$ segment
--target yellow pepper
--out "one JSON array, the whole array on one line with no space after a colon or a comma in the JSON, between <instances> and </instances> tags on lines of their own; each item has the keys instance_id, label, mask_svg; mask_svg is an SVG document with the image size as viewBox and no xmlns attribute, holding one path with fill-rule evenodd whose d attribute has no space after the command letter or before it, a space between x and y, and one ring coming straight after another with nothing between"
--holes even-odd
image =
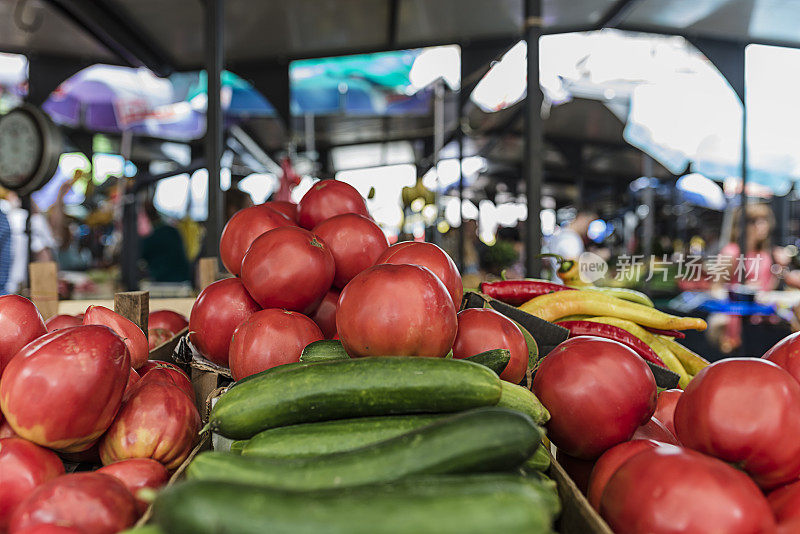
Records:
<instances>
[{"instance_id":1,"label":"yellow pepper","mask_svg":"<svg viewBox=\"0 0 800 534\"><path fill-rule=\"evenodd\" d=\"M661 339L670 349L676 356L687 371L693 376L700 372L704 368L711 364L710 362L694 352L680 344L672 338L667 336L659 336Z\"/></svg>"},{"instance_id":2,"label":"yellow pepper","mask_svg":"<svg viewBox=\"0 0 800 534\"><path fill-rule=\"evenodd\" d=\"M584 315L616 317L629 320L648 327L667 330L684 330L688 329L705 330L708 324L702 319L698 318L674 316L649 307L610 296L597 291L560 291L538 296L523 304L519 309L548 321L553 322L570 315Z\"/></svg>"}]
</instances>

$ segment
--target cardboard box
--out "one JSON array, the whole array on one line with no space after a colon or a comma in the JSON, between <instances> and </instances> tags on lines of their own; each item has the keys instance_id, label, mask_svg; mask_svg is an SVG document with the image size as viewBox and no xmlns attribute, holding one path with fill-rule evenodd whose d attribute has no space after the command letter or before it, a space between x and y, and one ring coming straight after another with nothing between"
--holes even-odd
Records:
<instances>
[{"instance_id":1,"label":"cardboard box","mask_svg":"<svg viewBox=\"0 0 800 534\"><path fill-rule=\"evenodd\" d=\"M180 338L171 356L176 363L189 369L191 382L195 391L195 398L198 407L203 406L210 394L218 388L228 384L233 380L229 369L218 365L205 358L191 343L188 334Z\"/></svg>"},{"instance_id":2,"label":"cardboard box","mask_svg":"<svg viewBox=\"0 0 800 534\"><path fill-rule=\"evenodd\" d=\"M561 534L614 534L611 529L595 510L591 506L586 498L581 492L563 468L556 460L549 450L551 464L547 475L556 482L560 499L562 504L562 511L556 524L557 531Z\"/></svg>"}]
</instances>

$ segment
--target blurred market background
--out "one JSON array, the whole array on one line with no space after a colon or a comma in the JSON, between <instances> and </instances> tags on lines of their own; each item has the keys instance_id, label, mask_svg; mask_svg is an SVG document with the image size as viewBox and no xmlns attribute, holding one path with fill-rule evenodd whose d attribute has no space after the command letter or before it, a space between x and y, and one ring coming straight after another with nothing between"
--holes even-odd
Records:
<instances>
[{"instance_id":1,"label":"blurred market background","mask_svg":"<svg viewBox=\"0 0 800 534\"><path fill-rule=\"evenodd\" d=\"M340 179L358 188L390 242L412 239L437 243L455 258L468 288L501 276L553 278L553 260L538 257L544 251L576 260L584 251L599 255L611 268L599 284L629 286L649 293L661 308L707 315L712 327L692 341L697 351L759 354L798 325L795 308L800 302L800 105L800 2L760 0L426 0L282 0L278 1L198 0L0 0L0 116L24 104L44 112L56 127L60 145L56 169L29 195L2 188L0 231L0 276L3 292L25 292L28 259L58 261L60 298L105 298L120 289L147 289L155 296L188 296L194 292L193 266L201 256L215 256L223 224L236 210L272 199L298 201L317 179ZM761 261L762 276L756 281L728 270L719 277L721 260L740 256ZM163 275L163 232L179 234L184 261ZM700 259L694 277L680 271L689 257Z\"/></svg>"}]
</instances>

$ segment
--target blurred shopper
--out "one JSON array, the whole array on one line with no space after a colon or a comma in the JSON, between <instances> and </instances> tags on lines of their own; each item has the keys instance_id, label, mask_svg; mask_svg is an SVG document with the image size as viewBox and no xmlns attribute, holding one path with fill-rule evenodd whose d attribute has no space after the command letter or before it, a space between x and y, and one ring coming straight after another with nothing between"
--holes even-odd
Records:
<instances>
[{"instance_id":1,"label":"blurred shopper","mask_svg":"<svg viewBox=\"0 0 800 534\"><path fill-rule=\"evenodd\" d=\"M3 189L0 193L0 209L5 215L10 228L11 265L10 270L4 285L0 289L5 288L5 293L16 293L26 286L28 275L28 236L26 230L26 222L28 218L28 212L22 208L20 198L13 192ZM33 254L31 261L54 261L57 245L46 218L33 203L30 224L31 241L30 248Z\"/></svg>"},{"instance_id":2,"label":"blurred shopper","mask_svg":"<svg viewBox=\"0 0 800 534\"><path fill-rule=\"evenodd\" d=\"M179 231L174 227L166 223L153 204L152 200L148 200L144 206L144 214L153 230L141 242L141 257L147 264L149 271L150 279L155 282L181 282L190 281L190 265L185 253L183 242Z\"/></svg>"},{"instance_id":3,"label":"blurred shopper","mask_svg":"<svg viewBox=\"0 0 800 534\"><path fill-rule=\"evenodd\" d=\"M0 294L9 294L8 287L9 277L13 260L12 253L12 237L11 228L7 216L0 210Z\"/></svg>"},{"instance_id":4,"label":"blurred shopper","mask_svg":"<svg viewBox=\"0 0 800 534\"><path fill-rule=\"evenodd\" d=\"M242 191L235 187L232 187L224 193L225 215L225 221L229 220L238 211L254 205L252 198L249 194Z\"/></svg>"},{"instance_id":5,"label":"blurred shopper","mask_svg":"<svg viewBox=\"0 0 800 534\"><path fill-rule=\"evenodd\" d=\"M72 223L72 219L65 213L65 206L64 199L77 181L90 176L81 169L76 169L71 179L64 182L60 188L56 200L47 212L48 221L57 241L55 255L59 270L73 271L86 270L91 265L91 254L89 250L80 247L80 243L75 237L77 231Z\"/></svg>"},{"instance_id":6,"label":"blurred shopper","mask_svg":"<svg viewBox=\"0 0 800 534\"><path fill-rule=\"evenodd\" d=\"M741 251L739 244L743 229L741 223L742 215L741 206L734 211L731 241L720 250L718 261L728 268L725 286L738 292L770 291L777 288L778 279L775 275L775 252L770 241L775 224L775 218L771 208L767 204L759 203L746 205L746 242L745 251ZM711 314L708 319L709 327L706 335L711 342L717 345L723 353L730 354L742 346L743 317L736 315Z\"/></svg>"},{"instance_id":7,"label":"blurred shopper","mask_svg":"<svg viewBox=\"0 0 800 534\"><path fill-rule=\"evenodd\" d=\"M731 236L731 241L720 250L720 257L724 259L725 265L731 265L729 280L733 283L739 283L738 278L740 274L744 275L743 283L757 290L771 290L776 288L778 281L772 268L775 263L774 251L771 242L771 237L775 224L775 218L771 208L766 204L761 203L747 205L746 210L747 223L746 244L746 250L742 252L739 245L742 230L741 219L741 207L734 212Z\"/></svg>"},{"instance_id":8,"label":"blurred shopper","mask_svg":"<svg viewBox=\"0 0 800 534\"><path fill-rule=\"evenodd\" d=\"M559 228L544 244L543 251L550 254L556 254L566 260L577 260L582 253L586 251L587 246L590 241L588 233L590 223L597 218L597 214L590 211L578 211L575 216L566 226ZM545 258L545 265L549 265L552 274L551 278L555 281L561 281L555 274L558 268L557 262L551 258Z\"/></svg>"}]
</instances>

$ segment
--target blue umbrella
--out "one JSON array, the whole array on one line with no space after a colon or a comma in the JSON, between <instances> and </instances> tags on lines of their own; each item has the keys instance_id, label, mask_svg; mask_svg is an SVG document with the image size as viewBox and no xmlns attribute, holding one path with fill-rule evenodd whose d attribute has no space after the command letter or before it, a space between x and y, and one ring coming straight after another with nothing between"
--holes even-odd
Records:
<instances>
[{"instance_id":1,"label":"blue umbrella","mask_svg":"<svg viewBox=\"0 0 800 534\"><path fill-rule=\"evenodd\" d=\"M688 202L697 206L720 211L724 210L727 204L726 198L722 189L717 183L702 175L703 174L693 173L680 177L676 183L676 187L684 201Z\"/></svg>"},{"instance_id":2,"label":"blue umbrella","mask_svg":"<svg viewBox=\"0 0 800 534\"><path fill-rule=\"evenodd\" d=\"M222 87L221 97L223 110L229 116L275 116L275 110L268 100L248 82L231 72L223 71L221 79ZM193 108L204 113L207 107L207 74L205 70L197 72L172 75L171 80L176 89L183 88L186 92L182 99L191 103Z\"/></svg>"},{"instance_id":3,"label":"blue umbrella","mask_svg":"<svg viewBox=\"0 0 800 534\"><path fill-rule=\"evenodd\" d=\"M59 85L42 106L55 122L74 127L83 127L93 131L115 133L129 131L138 134L169 139L182 140L194 139L202 135L205 128L204 117L191 108L187 103L176 101L170 82L156 77L147 70L101 65L95 65L80 72Z\"/></svg>"}]
</instances>

